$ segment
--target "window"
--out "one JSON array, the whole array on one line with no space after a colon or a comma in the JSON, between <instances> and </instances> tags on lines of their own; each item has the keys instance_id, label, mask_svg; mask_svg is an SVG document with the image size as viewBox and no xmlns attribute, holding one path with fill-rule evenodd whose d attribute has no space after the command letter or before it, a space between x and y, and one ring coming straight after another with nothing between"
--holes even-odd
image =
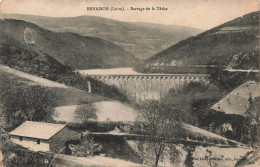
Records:
<instances>
[{"instance_id":1,"label":"window","mask_svg":"<svg viewBox=\"0 0 260 167\"><path fill-rule=\"evenodd\" d=\"M40 139L37 139L37 144L40 144Z\"/></svg>"},{"instance_id":2,"label":"window","mask_svg":"<svg viewBox=\"0 0 260 167\"><path fill-rule=\"evenodd\" d=\"M20 136L19 139L21 141L23 141L23 137Z\"/></svg>"}]
</instances>

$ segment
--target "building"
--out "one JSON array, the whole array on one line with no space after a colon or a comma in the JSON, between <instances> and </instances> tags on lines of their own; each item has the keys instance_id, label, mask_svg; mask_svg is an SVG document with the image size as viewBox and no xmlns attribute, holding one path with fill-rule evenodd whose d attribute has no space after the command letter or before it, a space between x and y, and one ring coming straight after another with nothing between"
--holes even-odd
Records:
<instances>
[{"instance_id":1,"label":"building","mask_svg":"<svg viewBox=\"0 0 260 167\"><path fill-rule=\"evenodd\" d=\"M259 82L253 81L247 81L236 88L227 95L217 103L210 108L217 113L213 116L218 119L218 127L215 127L216 133L223 134L227 137L231 137L244 143L250 144L250 142L255 143L257 136L257 127L260 122L257 122L259 114L259 109L260 87Z\"/></svg>"},{"instance_id":2,"label":"building","mask_svg":"<svg viewBox=\"0 0 260 167\"><path fill-rule=\"evenodd\" d=\"M67 128L65 124L57 124L40 122L26 121L18 127L9 133L10 137L11 140L15 143L34 151L45 151L58 152L63 148L65 147L65 142L69 140L73 140L81 138L80 137L80 133L73 131L68 128Z\"/></svg>"}]
</instances>

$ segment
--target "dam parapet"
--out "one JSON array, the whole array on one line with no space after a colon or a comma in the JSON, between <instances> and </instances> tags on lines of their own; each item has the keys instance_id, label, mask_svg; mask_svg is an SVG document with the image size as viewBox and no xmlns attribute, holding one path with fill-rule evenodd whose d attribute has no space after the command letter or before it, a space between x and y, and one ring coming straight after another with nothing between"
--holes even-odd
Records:
<instances>
[{"instance_id":1,"label":"dam parapet","mask_svg":"<svg viewBox=\"0 0 260 167\"><path fill-rule=\"evenodd\" d=\"M163 98L167 95L170 90L178 91L182 89L186 85L191 82L201 82L208 83L208 75L204 74L137 74L139 75L133 75L86 75L107 84L115 86L117 88L129 98L129 99L138 101L150 99L159 100Z\"/></svg>"}]
</instances>

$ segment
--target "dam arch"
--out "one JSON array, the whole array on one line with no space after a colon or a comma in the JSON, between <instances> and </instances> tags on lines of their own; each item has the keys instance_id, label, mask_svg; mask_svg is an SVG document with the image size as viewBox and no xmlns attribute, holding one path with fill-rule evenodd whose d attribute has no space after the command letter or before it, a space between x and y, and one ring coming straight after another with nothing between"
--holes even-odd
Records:
<instances>
[{"instance_id":1,"label":"dam arch","mask_svg":"<svg viewBox=\"0 0 260 167\"><path fill-rule=\"evenodd\" d=\"M119 89L121 92L126 94L129 99L137 101L149 99L159 100L165 97L171 89L178 91L182 89L183 87L191 82L197 82L208 83L208 74L142 74L140 75L86 75L92 78L100 81L104 83L112 86L112 85Z\"/></svg>"}]
</instances>

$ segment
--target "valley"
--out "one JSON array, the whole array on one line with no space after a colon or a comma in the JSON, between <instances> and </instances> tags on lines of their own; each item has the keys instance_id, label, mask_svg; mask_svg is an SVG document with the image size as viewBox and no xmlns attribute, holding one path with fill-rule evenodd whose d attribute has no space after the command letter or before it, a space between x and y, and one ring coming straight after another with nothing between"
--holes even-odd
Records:
<instances>
[{"instance_id":1,"label":"valley","mask_svg":"<svg viewBox=\"0 0 260 167\"><path fill-rule=\"evenodd\" d=\"M62 33L58 33L47 30L40 27L34 24L27 22L19 20L6 19L0 21L0 33L2 39L1 43L6 45L10 45L10 41L14 40L21 46L25 49L38 53L40 55L44 56L48 55L55 59L63 65L67 65L74 69L104 68L119 67L131 67L139 64L139 59L135 58L132 54L126 51L114 44L108 41L96 38L89 37L85 37L72 33L66 32Z\"/></svg>"},{"instance_id":2,"label":"valley","mask_svg":"<svg viewBox=\"0 0 260 167\"><path fill-rule=\"evenodd\" d=\"M122 22L115 20L105 18L101 17L90 16L68 17L59 18L55 17L34 16L28 15L3 15L3 18L10 19L24 20L35 24L46 29L56 32L70 32L84 36L85 36L103 39L111 42L117 45L133 55L139 59L144 60L155 54L160 51L190 36L198 35L202 30L190 27L180 26L176 25L176 26L145 23L139 22Z\"/></svg>"},{"instance_id":3,"label":"valley","mask_svg":"<svg viewBox=\"0 0 260 167\"><path fill-rule=\"evenodd\" d=\"M38 166L167 166L207 167L236 166L248 163L257 164L260 158L256 156L260 146L260 138L259 83L259 12L253 12L222 24L204 32L196 28L174 25L166 25L138 22L126 22L95 16L61 17L53 17L13 14L4 14L0 24L0 116L1 139L0 144L3 164L8 167L32 165ZM143 8L132 7L131 10L143 12ZM168 7L164 8L158 7L157 10L168 11ZM92 10L106 10L106 8L88 8Z\"/></svg>"}]
</instances>

